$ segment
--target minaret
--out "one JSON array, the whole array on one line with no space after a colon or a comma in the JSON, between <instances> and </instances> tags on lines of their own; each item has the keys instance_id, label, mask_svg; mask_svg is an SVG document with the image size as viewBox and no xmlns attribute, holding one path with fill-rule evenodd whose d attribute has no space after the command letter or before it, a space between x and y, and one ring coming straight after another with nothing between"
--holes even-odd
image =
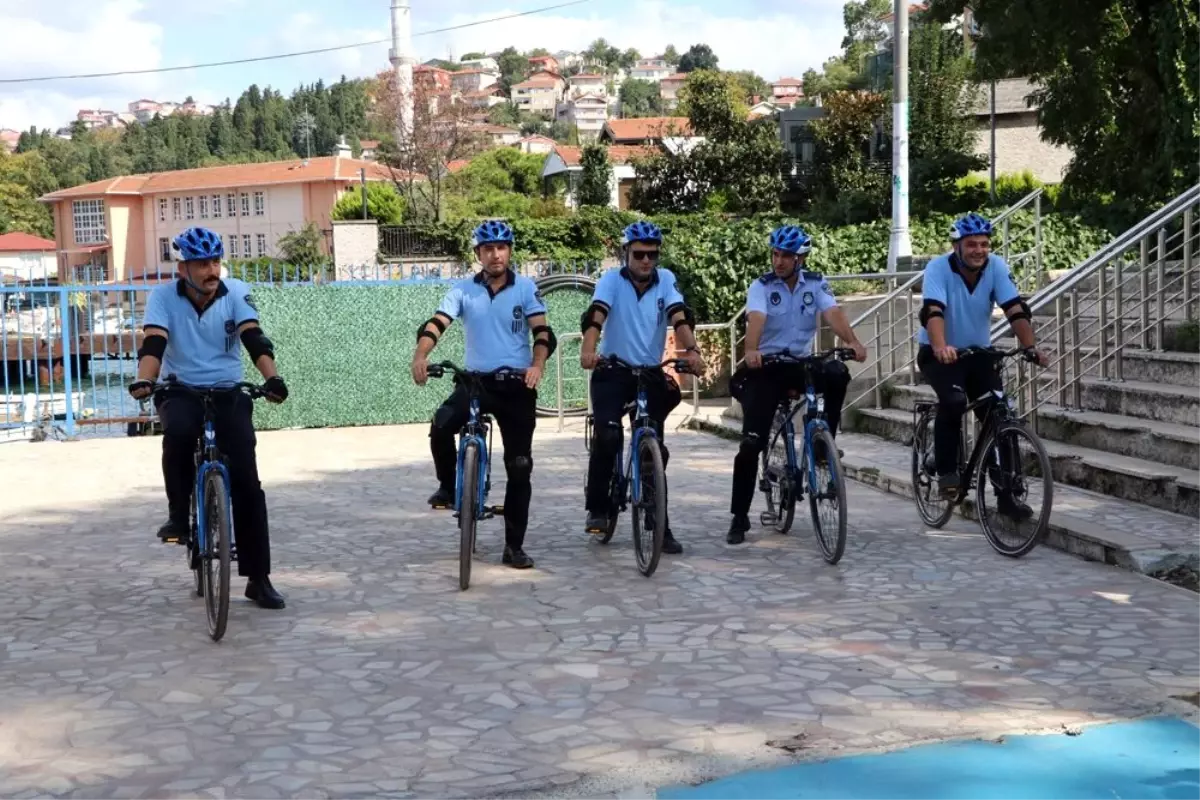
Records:
<instances>
[{"instance_id":1,"label":"minaret","mask_svg":"<svg viewBox=\"0 0 1200 800\"><path fill-rule=\"evenodd\" d=\"M399 96L399 111L396 123L396 141L400 150L405 151L412 140L414 110L413 95L413 70L416 60L411 39L411 16L409 0L391 0L391 23L392 45L389 54L389 59L396 73Z\"/></svg>"}]
</instances>

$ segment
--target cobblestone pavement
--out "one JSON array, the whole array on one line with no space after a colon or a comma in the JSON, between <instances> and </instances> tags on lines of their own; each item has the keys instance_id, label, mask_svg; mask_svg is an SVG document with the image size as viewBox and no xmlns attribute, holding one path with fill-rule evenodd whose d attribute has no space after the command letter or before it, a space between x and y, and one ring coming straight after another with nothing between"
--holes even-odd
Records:
<instances>
[{"instance_id":1,"label":"cobblestone pavement","mask_svg":"<svg viewBox=\"0 0 1200 800\"><path fill-rule=\"evenodd\" d=\"M0 564L0 796L400 797L529 794L645 796L658 787L794 758L780 742L804 756L902 745L924 740L1044 730L1157 712L1199 685L1197 596L1144 577L1041 548L1019 562L993 555L973 524L954 519L944 531L925 532L908 502L852 483L850 541L841 565L822 563L804 514L787 538L755 530L747 546L732 549L723 542L733 444L700 433L670 433L674 529L689 552L668 558L649 581L637 575L625 521L611 547L598 547L581 534L583 449L578 431L558 435L545 423L535 445L536 508L527 546L539 568L522 573L499 567L500 523L485 522L472 588L457 591L456 538L449 515L422 507L432 485L425 431L416 427L282 432L261 435L260 458L272 514L276 584L289 598L285 612L260 611L236 596L225 641L210 643L180 548L158 545L152 532L164 513L156 438L6 445L0 452Z\"/></svg>"}]
</instances>

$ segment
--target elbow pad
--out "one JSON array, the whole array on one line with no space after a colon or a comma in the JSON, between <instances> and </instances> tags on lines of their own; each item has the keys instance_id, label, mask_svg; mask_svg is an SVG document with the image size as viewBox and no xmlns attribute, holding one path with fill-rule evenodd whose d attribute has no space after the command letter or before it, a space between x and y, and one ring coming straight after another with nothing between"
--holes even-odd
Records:
<instances>
[{"instance_id":1,"label":"elbow pad","mask_svg":"<svg viewBox=\"0 0 1200 800\"><path fill-rule=\"evenodd\" d=\"M547 357L552 356L557 347L557 339L552 329L547 325L540 325L532 329L534 337L534 347L541 345L547 347ZM541 337L542 332L546 334L546 337Z\"/></svg>"},{"instance_id":2,"label":"elbow pad","mask_svg":"<svg viewBox=\"0 0 1200 800\"><path fill-rule=\"evenodd\" d=\"M581 333L586 334L590 328L594 328L598 330L602 329L601 323L597 321L595 312L598 311L607 315L608 308L600 303L593 302L581 317Z\"/></svg>"},{"instance_id":3,"label":"elbow pad","mask_svg":"<svg viewBox=\"0 0 1200 800\"><path fill-rule=\"evenodd\" d=\"M694 312L690 307L684 304L677 304L666 310L668 318L672 317L677 312L683 312L683 319L673 323L673 328L677 331L680 327L687 326L694 330L696 324Z\"/></svg>"},{"instance_id":4,"label":"elbow pad","mask_svg":"<svg viewBox=\"0 0 1200 800\"><path fill-rule=\"evenodd\" d=\"M138 361L145 356L150 356L162 360L167 344L167 339L163 336L159 334L149 334L144 336L142 345L137 352Z\"/></svg>"},{"instance_id":5,"label":"elbow pad","mask_svg":"<svg viewBox=\"0 0 1200 800\"><path fill-rule=\"evenodd\" d=\"M1022 320L1032 321L1032 310L1023 298L1019 297L1001 306L1002 309L1008 316L1010 323ZM1009 310L1015 307L1019 310L1013 314L1008 314Z\"/></svg>"},{"instance_id":6,"label":"elbow pad","mask_svg":"<svg viewBox=\"0 0 1200 800\"><path fill-rule=\"evenodd\" d=\"M447 327L446 323L440 316L436 315L422 323L418 330L417 337L418 344L422 338L429 338L436 344ZM427 329L431 324L438 332L434 333Z\"/></svg>"},{"instance_id":7,"label":"elbow pad","mask_svg":"<svg viewBox=\"0 0 1200 800\"><path fill-rule=\"evenodd\" d=\"M251 359L252 363L256 363L260 357L267 356L274 360L275 354L273 344L260 327L252 327L243 331L240 336L241 340Z\"/></svg>"},{"instance_id":8,"label":"elbow pad","mask_svg":"<svg viewBox=\"0 0 1200 800\"><path fill-rule=\"evenodd\" d=\"M919 320L923 328L927 326L929 321L934 318L944 318L944 307L940 302L926 300L919 312Z\"/></svg>"}]
</instances>

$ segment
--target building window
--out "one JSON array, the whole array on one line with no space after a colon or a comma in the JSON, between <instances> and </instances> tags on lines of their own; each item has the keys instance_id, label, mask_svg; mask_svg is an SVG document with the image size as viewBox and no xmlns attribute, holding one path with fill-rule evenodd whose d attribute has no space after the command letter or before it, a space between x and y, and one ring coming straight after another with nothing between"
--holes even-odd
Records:
<instances>
[{"instance_id":1,"label":"building window","mask_svg":"<svg viewBox=\"0 0 1200 800\"><path fill-rule=\"evenodd\" d=\"M228 258L235 259L239 258L238 242L238 238L236 234L232 234L228 236L229 242L228 251L229 249Z\"/></svg>"},{"instance_id":2,"label":"building window","mask_svg":"<svg viewBox=\"0 0 1200 800\"><path fill-rule=\"evenodd\" d=\"M215 193L212 197L212 217L216 219L222 217L221 195Z\"/></svg>"},{"instance_id":3,"label":"building window","mask_svg":"<svg viewBox=\"0 0 1200 800\"><path fill-rule=\"evenodd\" d=\"M240 197L241 205L241 216L250 216L250 196L246 193L241 193Z\"/></svg>"},{"instance_id":4,"label":"building window","mask_svg":"<svg viewBox=\"0 0 1200 800\"><path fill-rule=\"evenodd\" d=\"M251 242L251 238L250 234L243 234L242 239L244 257L248 259L252 257ZM243 197L247 197L244 194Z\"/></svg>"},{"instance_id":5,"label":"building window","mask_svg":"<svg viewBox=\"0 0 1200 800\"><path fill-rule=\"evenodd\" d=\"M207 219L209 215L209 199L207 195L201 195L199 198L199 217L202 219Z\"/></svg>"},{"instance_id":6,"label":"building window","mask_svg":"<svg viewBox=\"0 0 1200 800\"><path fill-rule=\"evenodd\" d=\"M166 238L159 238L160 254L160 261L164 262L168 262L172 261L172 249L170 239Z\"/></svg>"},{"instance_id":7,"label":"building window","mask_svg":"<svg viewBox=\"0 0 1200 800\"><path fill-rule=\"evenodd\" d=\"M178 221L182 219L181 206L181 200L178 196L172 199L172 204L173 220Z\"/></svg>"},{"instance_id":8,"label":"building window","mask_svg":"<svg viewBox=\"0 0 1200 800\"><path fill-rule=\"evenodd\" d=\"M259 258L266 256L266 235L262 233L258 233L256 236L256 254Z\"/></svg>"},{"instance_id":9,"label":"building window","mask_svg":"<svg viewBox=\"0 0 1200 800\"><path fill-rule=\"evenodd\" d=\"M168 200L165 198L158 198L158 218L159 222L167 222L168 206Z\"/></svg>"},{"instance_id":10,"label":"building window","mask_svg":"<svg viewBox=\"0 0 1200 800\"><path fill-rule=\"evenodd\" d=\"M265 194L261 191L256 191L254 194L254 212L255 216L265 216Z\"/></svg>"},{"instance_id":11,"label":"building window","mask_svg":"<svg viewBox=\"0 0 1200 800\"><path fill-rule=\"evenodd\" d=\"M195 217L195 202L193 197L189 196L184 199L185 213L185 218L192 221Z\"/></svg>"},{"instance_id":12,"label":"building window","mask_svg":"<svg viewBox=\"0 0 1200 800\"><path fill-rule=\"evenodd\" d=\"M98 244L104 242L106 235L103 201L99 199L74 201L72 205L74 231L76 244Z\"/></svg>"},{"instance_id":13,"label":"building window","mask_svg":"<svg viewBox=\"0 0 1200 800\"><path fill-rule=\"evenodd\" d=\"M233 193L228 193L226 197L226 217L233 218L237 216L236 201L236 195Z\"/></svg>"}]
</instances>

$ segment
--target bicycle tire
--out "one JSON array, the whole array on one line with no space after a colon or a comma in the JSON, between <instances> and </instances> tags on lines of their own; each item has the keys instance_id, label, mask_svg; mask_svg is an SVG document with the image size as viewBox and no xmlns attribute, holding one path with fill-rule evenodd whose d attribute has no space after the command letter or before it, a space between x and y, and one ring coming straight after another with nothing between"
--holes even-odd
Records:
<instances>
[{"instance_id":1,"label":"bicycle tire","mask_svg":"<svg viewBox=\"0 0 1200 800\"><path fill-rule=\"evenodd\" d=\"M1044 538L1047 531L1053 500L1053 476L1049 458L1040 439L1022 424L1010 421L1000 424L984 443L983 455L976 468L976 507L980 525L988 542L997 553L1012 558L1020 558L1032 551ZM1031 479L1041 482L1043 491L1040 511L1036 509L1037 523L1020 544L1012 547L1001 541L987 508L987 493L991 483L988 474L988 456L1000 436L1014 436L1024 440L1034 455L1040 475ZM1024 473L1023 459L1018 458L1018 469ZM1022 452L1019 443L1016 451Z\"/></svg>"},{"instance_id":2,"label":"bicycle tire","mask_svg":"<svg viewBox=\"0 0 1200 800\"><path fill-rule=\"evenodd\" d=\"M474 549L478 513L477 504L479 471L478 467L479 457L479 445L473 441L465 444L462 462L462 492L459 513L460 545L459 560L459 583L460 591L464 591L469 587Z\"/></svg>"},{"instance_id":3,"label":"bicycle tire","mask_svg":"<svg viewBox=\"0 0 1200 800\"><path fill-rule=\"evenodd\" d=\"M615 533L623 500L623 481L619 478L621 453L619 451L615 457L613 469L610 477L609 496L609 513L607 525L603 533L598 538L600 544L607 545L611 540Z\"/></svg>"},{"instance_id":4,"label":"bicycle tire","mask_svg":"<svg viewBox=\"0 0 1200 800\"><path fill-rule=\"evenodd\" d=\"M644 435L638 442L639 466L637 480L642 483L638 496L640 502L632 507L633 543L639 571L645 577L653 576L661 557L665 534L666 513L665 476L661 452L656 438ZM646 476L649 469L652 508L645 508ZM648 511L653 527L650 532L650 542L645 541L647 531L643 528ZM650 545L650 552L646 553L646 544Z\"/></svg>"},{"instance_id":5,"label":"bicycle tire","mask_svg":"<svg viewBox=\"0 0 1200 800\"><path fill-rule=\"evenodd\" d=\"M833 496L828 498L837 502L837 522L832 543L826 535L819 508L820 501L826 493L823 489L812 483L813 472L805 468L804 473L809 476L808 497L814 529L824 560L831 565L838 563L844 554L847 532L847 516L845 479L835 441L827 429L817 429L812 438L811 449L816 450L819 443L825 451ZM812 458L812 451L806 453L806 458ZM819 467L814 473L820 475Z\"/></svg>"},{"instance_id":6,"label":"bicycle tire","mask_svg":"<svg viewBox=\"0 0 1200 800\"><path fill-rule=\"evenodd\" d=\"M782 535L788 535L794 522L796 501L795 492L795 477L787 463L786 444L782 435L782 429L778 429L768 448L763 453L762 460L763 478L768 487L764 491L769 515L774 519L772 526L776 532ZM769 472L770 459L778 448L781 453L781 460L777 468L777 478L772 482ZM773 498L772 486L778 487L778 502ZM760 524L765 522L760 515Z\"/></svg>"},{"instance_id":7,"label":"bicycle tire","mask_svg":"<svg viewBox=\"0 0 1200 800\"><path fill-rule=\"evenodd\" d=\"M204 480L205 536L204 551L201 557L201 567L203 571L204 595L209 634L214 641L218 641L223 637L227 625L230 596L231 564L231 525L228 487L222 472L213 467L207 473Z\"/></svg>"},{"instance_id":8,"label":"bicycle tire","mask_svg":"<svg viewBox=\"0 0 1200 800\"><path fill-rule=\"evenodd\" d=\"M924 411L919 417L913 436L911 451L911 474L913 495L919 515L924 523L933 529L940 529L945 525L953 514L954 504L951 500L941 498L935 480L924 471L924 460L932 451L932 444L931 440L934 411ZM930 497L936 498L939 502L930 501Z\"/></svg>"},{"instance_id":9,"label":"bicycle tire","mask_svg":"<svg viewBox=\"0 0 1200 800\"><path fill-rule=\"evenodd\" d=\"M203 577L201 568L202 560L202 555L199 551L195 490L191 496L189 527L189 540L185 549L188 567L193 576L194 590L195 596L204 597Z\"/></svg>"}]
</instances>

